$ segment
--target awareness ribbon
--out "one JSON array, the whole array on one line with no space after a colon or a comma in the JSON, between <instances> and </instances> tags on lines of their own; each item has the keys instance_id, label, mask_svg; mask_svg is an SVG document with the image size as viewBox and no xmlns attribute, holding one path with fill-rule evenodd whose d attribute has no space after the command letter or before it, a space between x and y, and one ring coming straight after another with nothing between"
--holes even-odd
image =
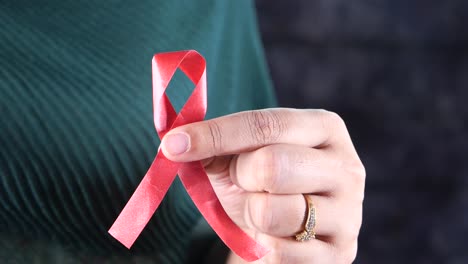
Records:
<instances>
[{"instance_id":1,"label":"awareness ribbon","mask_svg":"<svg viewBox=\"0 0 468 264\"><path fill-rule=\"evenodd\" d=\"M267 254L268 250L251 238L230 219L221 205L213 189L206 173L200 161L181 163L169 161L159 149L157 155L146 174L130 199L112 226L109 230L110 234L128 248L131 247L150 219L160 204L177 174L192 200L211 227L231 250L246 261L255 261ZM207 106L206 63L204 58L197 52L192 50L156 54L152 59L153 106L154 122L157 133L161 139L170 130L178 126L204 120ZM177 115L165 92L168 85L178 67L195 84L195 88L185 104ZM183 233L187 230L178 230Z\"/></svg>"}]
</instances>

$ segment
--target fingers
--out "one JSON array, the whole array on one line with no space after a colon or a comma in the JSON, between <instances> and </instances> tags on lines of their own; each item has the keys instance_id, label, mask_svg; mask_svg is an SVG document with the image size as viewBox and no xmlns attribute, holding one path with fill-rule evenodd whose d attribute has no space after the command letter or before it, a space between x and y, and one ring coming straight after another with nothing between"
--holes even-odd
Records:
<instances>
[{"instance_id":1,"label":"fingers","mask_svg":"<svg viewBox=\"0 0 468 264\"><path fill-rule=\"evenodd\" d=\"M280 194L315 193L325 193L336 192L345 187L340 179L345 173L340 161L332 158L329 153L320 150L294 145L278 144L280 145L271 145L251 152L243 153L237 156L231 161L230 168L230 176L233 182L241 188L247 191L254 192L265 192Z\"/></svg>"},{"instance_id":2,"label":"fingers","mask_svg":"<svg viewBox=\"0 0 468 264\"><path fill-rule=\"evenodd\" d=\"M162 151L169 159L182 162L187 161L200 160L215 156L238 153L254 150L267 145L281 143L302 145L312 147L327 146L333 143L353 148L343 122L336 114L321 110L273 109L262 110L242 112L206 121L199 122L175 128L168 133L162 141Z\"/></svg>"},{"instance_id":3,"label":"fingers","mask_svg":"<svg viewBox=\"0 0 468 264\"><path fill-rule=\"evenodd\" d=\"M267 247L272 250L264 257L254 264L281 263L308 264L320 263L321 264L345 264L352 263L356 255L357 249L357 241L344 248L338 248L325 242L316 239L305 242L298 242L291 239L281 239L262 234L256 234L255 239ZM228 263L236 264L247 263L239 257L231 253L228 260Z\"/></svg>"},{"instance_id":4,"label":"fingers","mask_svg":"<svg viewBox=\"0 0 468 264\"><path fill-rule=\"evenodd\" d=\"M355 215L362 213L351 204L344 208L336 208L336 203L329 198L321 196L311 196L316 212L316 239L304 242L297 242L292 236L303 230L304 219L306 210L305 199L300 195L275 195L263 193L252 194L248 199L246 211L250 220L249 227L256 235L257 241L272 250L269 254L258 263L352 263L356 256L358 236L361 216Z\"/></svg>"},{"instance_id":5,"label":"fingers","mask_svg":"<svg viewBox=\"0 0 468 264\"><path fill-rule=\"evenodd\" d=\"M254 194L250 194L246 200L244 220L247 227L272 236L285 238L292 237L303 230L307 211L307 206L303 195L275 195L263 193L258 193ZM312 195L311 197L316 213L316 225L314 230L318 236L332 243L339 241L349 242L356 238L360 229L355 227L361 223L361 213L352 202L344 204L350 205L337 208L335 202L330 198L322 196ZM342 219L348 219L346 222Z\"/></svg>"},{"instance_id":6,"label":"fingers","mask_svg":"<svg viewBox=\"0 0 468 264\"><path fill-rule=\"evenodd\" d=\"M307 206L302 195L272 195L264 193L258 193L254 194L250 194L246 200L245 215L245 222L249 228L254 229L262 233L268 234L272 236L281 237L291 237L303 230L303 225Z\"/></svg>"},{"instance_id":7,"label":"fingers","mask_svg":"<svg viewBox=\"0 0 468 264\"><path fill-rule=\"evenodd\" d=\"M362 220L362 203L364 192L365 170L355 150L343 121L334 113L317 110L268 109L264 110L244 112L179 127L172 130L163 138L161 145L162 152L170 159L179 162L202 160L209 174L212 185L229 215L239 226L267 238L266 242L260 239L259 242L274 250L261 263L351 263L355 257L357 246L357 239ZM306 211L306 201L301 193L310 194L316 210L316 228L317 239L301 243L292 239L294 235L303 230Z\"/></svg>"},{"instance_id":8,"label":"fingers","mask_svg":"<svg viewBox=\"0 0 468 264\"><path fill-rule=\"evenodd\" d=\"M290 239L277 239L266 236L257 235L259 242L267 246L272 251L259 263L295 263L300 264L323 263L328 263L330 264L335 263L333 257L333 248L326 243L319 240L313 240L301 243Z\"/></svg>"}]
</instances>

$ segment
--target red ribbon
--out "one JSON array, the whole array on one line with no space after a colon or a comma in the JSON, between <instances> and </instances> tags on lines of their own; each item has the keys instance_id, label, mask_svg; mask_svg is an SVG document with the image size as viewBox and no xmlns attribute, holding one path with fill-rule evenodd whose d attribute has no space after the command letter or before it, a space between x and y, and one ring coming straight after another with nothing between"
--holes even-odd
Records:
<instances>
[{"instance_id":1,"label":"red ribbon","mask_svg":"<svg viewBox=\"0 0 468 264\"><path fill-rule=\"evenodd\" d=\"M177 174L194 203L216 233L232 251L247 261L254 261L263 257L269 251L249 236L234 223L228 216L221 205L212 187L202 164L198 161L183 163L172 162L165 157L160 149L143 179L109 231L110 234L128 248L131 247L158 207ZM182 125L203 120L205 116L207 107L206 68L205 59L197 52L192 50L156 54L152 61L153 103L154 123L158 134L161 139L169 130ZM165 92L168 84L178 67L195 84L195 88L179 114L176 113ZM185 230L179 230L182 236L188 236Z\"/></svg>"}]
</instances>

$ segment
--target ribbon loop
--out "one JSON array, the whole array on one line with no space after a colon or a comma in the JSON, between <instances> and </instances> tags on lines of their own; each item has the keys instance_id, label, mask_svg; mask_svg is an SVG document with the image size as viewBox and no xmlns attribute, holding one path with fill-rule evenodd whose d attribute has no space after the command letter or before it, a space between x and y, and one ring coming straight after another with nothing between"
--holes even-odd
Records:
<instances>
[{"instance_id":1,"label":"ribbon loop","mask_svg":"<svg viewBox=\"0 0 468 264\"><path fill-rule=\"evenodd\" d=\"M202 165L199 161L184 163L178 163L168 160L160 149L146 174L128 202L108 232L129 249L131 247L150 219L160 204L174 179L177 173L194 203L213 229L231 250L247 261L254 261L264 256L268 251L252 239L229 218L220 203L213 189L206 173ZM155 54L152 63L153 103L154 124L159 137L163 138L166 133L175 127L203 120L206 114L207 104L206 63L204 58L197 52L193 50ZM194 83L195 88L178 115L165 92L169 83L178 67ZM184 229L179 232L186 232Z\"/></svg>"},{"instance_id":2,"label":"ribbon loop","mask_svg":"<svg viewBox=\"0 0 468 264\"><path fill-rule=\"evenodd\" d=\"M204 59L197 51L189 50L191 51L173 52L156 54L153 59L152 63L153 95L153 111L155 127L161 139L169 129L171 129L186 123L190 123L203 120L205 116L207 107L206 92L206 64ZM177 68L180 68L195 85L195 88L179 114L177 115L165 92Z\"/></svg>"}]
</instances>

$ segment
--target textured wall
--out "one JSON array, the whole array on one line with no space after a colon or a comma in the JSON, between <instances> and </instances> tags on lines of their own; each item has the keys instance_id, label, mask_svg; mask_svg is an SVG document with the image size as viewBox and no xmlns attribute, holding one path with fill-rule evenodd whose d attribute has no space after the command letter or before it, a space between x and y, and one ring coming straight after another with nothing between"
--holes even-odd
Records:
<instances>
[{"instance_id":1,"label":"textured wall","mask_svg":"<svg viewBox=\"0 0 468 264\"><path fill-rule=\"evenodd\" d=\"M367 185L363 227L360 239L360 250L357 263L468 263L468 112L468 29L468 0L377 0L373 1L363 0L257 0L260 26L271 71L281 105L293 107L324 108L337 112L344 117L367 169Z\"/></svg>"}]
</instances>

